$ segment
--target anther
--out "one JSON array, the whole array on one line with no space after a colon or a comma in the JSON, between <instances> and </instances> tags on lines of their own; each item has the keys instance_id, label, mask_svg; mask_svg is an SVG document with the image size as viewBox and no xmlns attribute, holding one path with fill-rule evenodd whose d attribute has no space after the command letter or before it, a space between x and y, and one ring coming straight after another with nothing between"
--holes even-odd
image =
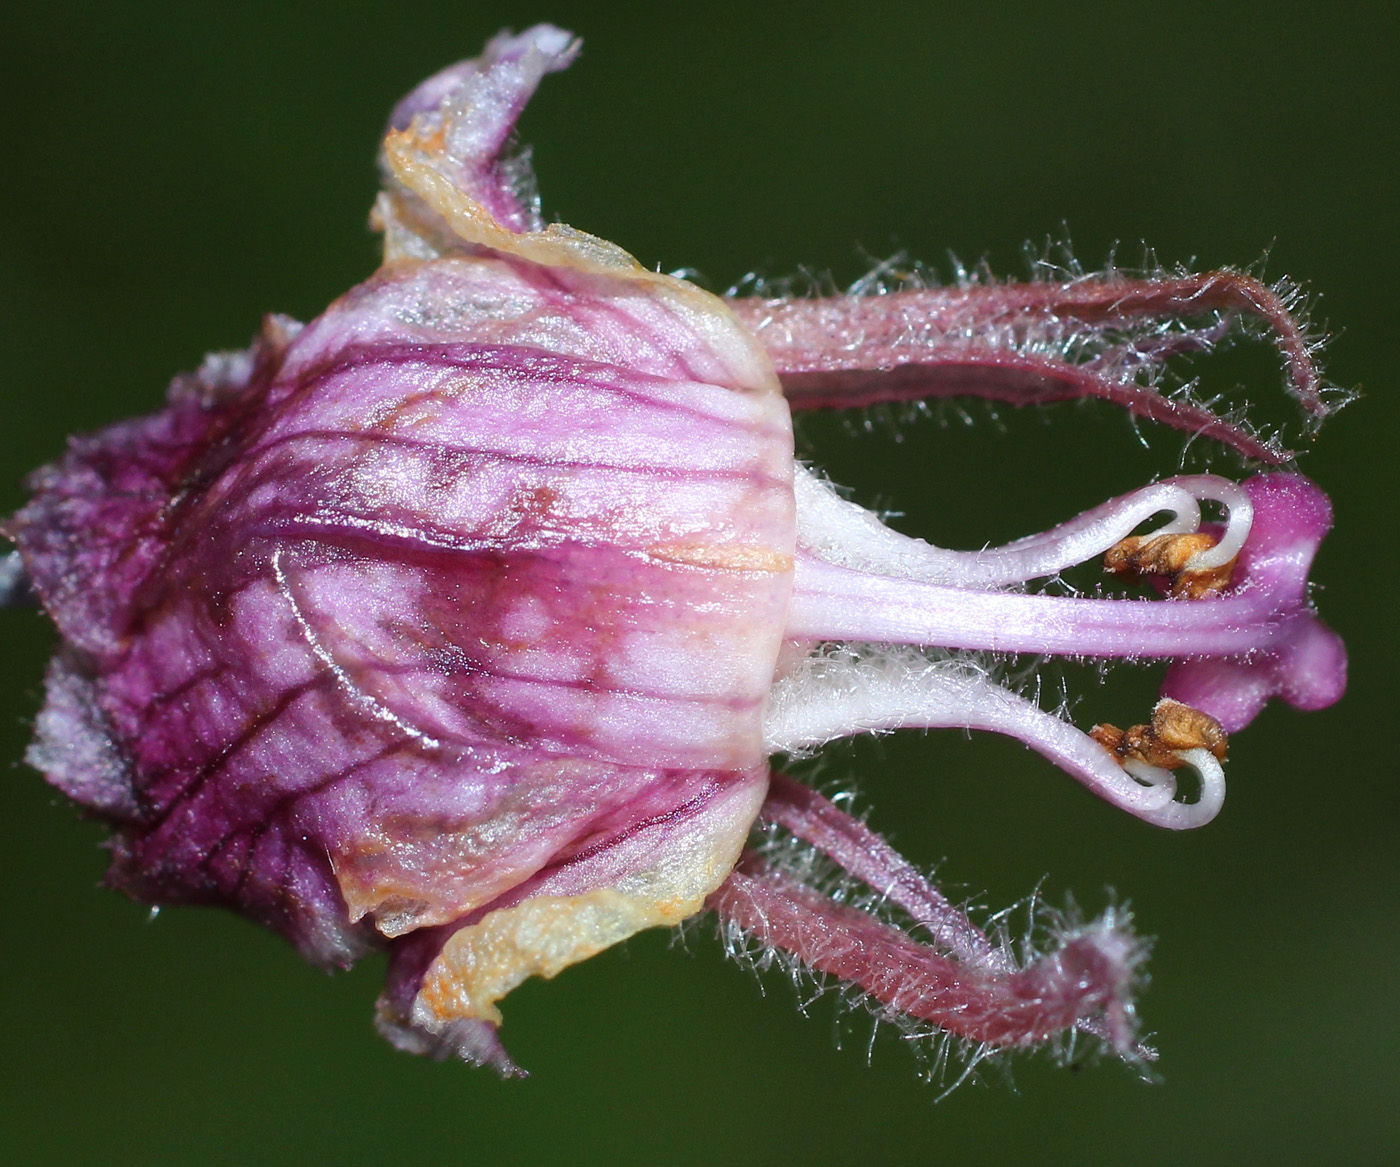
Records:
<instances>
[{"instance_id":1,"label":"anther","mask_svg":"<svg viewBox=\"0 0 1400 1167\"><path fill-rule=\"evenodd\" d=\"M1088 734L1121 762L1134 761L1165 769L1176 769L1190 763L1181 755L1189 750L1204 749L1222 762L1227 754L1228 738L1219 721L1204 712L1186 704L1163 698L1154 708L1151 723L1132 726L1124 731L1110 724L1095 725Z\"/></svg>"},{"instance_id":2,"label":"anther","mask_svg":"<svg viewBox=\"0 0 1400 1167\"><path fill-rule=\"evenodd\" d=\"M1236 560L1232 558L1220 566L1192 568L1192 561L1217 545L1217 540L1211 534L1197 532L1178 534L1164 534L1153 537L1129 536L1110 548L1104 558L1104 570L1132 583L1149 576L1167 576L1169 594L1176 598L1199 599L1218 593L1229 586Z\"/></svg>"}]
</instances>

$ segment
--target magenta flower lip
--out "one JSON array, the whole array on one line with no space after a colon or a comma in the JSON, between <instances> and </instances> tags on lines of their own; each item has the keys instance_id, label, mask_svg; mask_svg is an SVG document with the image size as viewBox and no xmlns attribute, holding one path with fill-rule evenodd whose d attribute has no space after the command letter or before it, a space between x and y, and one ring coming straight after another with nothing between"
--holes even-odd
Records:
<instances>
[{"instance_id":1,"label":"magenta flower lip","mask_svg":"<svg viewBox=\"0 0 1400 1167\"><path fill-rule=\"evenodd\" d=\"M640 931L714 911L734 949L836 978L893 1023L937 1028L980 1054L1092 1035L1126 1058L1141 1058L1132 995L1144 953L1122 912L1058 927L1040 952L1012 953L857 819L769 764L854 733L943 726L1011 734L1118 807L1174 830L1206 824L1223 805L1225 741L1273 697L1313 710L1341 697L1346 652L1311 608L1307 576L1332 510L1278 440L1165 385L1168 358L1207 353L1245 326L1268 330L1309 427L1337 406L1288 292L1234 272L906 288L865 286L828 298L725 298L640 266L616 245L542 218L525 161L506 150L517 118L543 77L572 63L579 42L541 25L429 78L393 110L381 153L384 266L308 324L271 316L247 352L216 354L174 383L160 412L83 437L30 480L32 500L3 526L21 558L10 591L26 580L62 634L29 759L57 788L113 826L111 884L142 901L228 905L282 933L316 964L342 967L374 947L391 954L377 1024L398 1047L517 1071L500 1042L501 1000L525 978L552 975ZM1269 469L1238 482L1214 473L1164 478L1016 543L963 553L898 534L794 460L791 411L952 395L1028 404L1091 396L1221 445ZM1008 656L1167 661L1163 698L1148 725L1081 729L1009 685ZM1073 567L1099 560L1155 585L1135 596L1063 594L1045 586ZM871 892L866 906L811 875L814 855Z\"/></svg>"}]
</instances>

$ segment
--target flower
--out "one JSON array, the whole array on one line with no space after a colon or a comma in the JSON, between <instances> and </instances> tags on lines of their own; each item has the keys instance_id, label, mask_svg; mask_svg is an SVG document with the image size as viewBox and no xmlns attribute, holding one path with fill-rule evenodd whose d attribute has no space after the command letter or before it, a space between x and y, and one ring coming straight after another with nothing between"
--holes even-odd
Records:
<instances>
[{"instance_id":1,"label":"flower","mask_svg":"<svg viewBox=\"0 0 1400 1167\"><path fill-rule=\"evenodd\" d=\"M1119 913L1062 930L1052 950L1019 962L865 826L768 763L847 734L908 726L982 728L1015 735L1114 804L1168 828L1199 826L1220 810L1227 739L1274 696L1314 709L1341 695L1345 653L1309 605L1306 571L1331 518L1325 495L1291 470L1168 478L1009 546L953 553L895 533L794 460L790 411L969 393L1021 404L1095 395L1278 468L1291 457L1278 443L1162 384L1168 357L1213 348L1246 318L1272 331L1303 413L1317 423L1334 407L1286 293L1236 273L907 288L826 298L716 297L677 277L647 271L614 245L541 218L523 161L506 150L517 116L541 79L577 55L570 35L542 25L430 78L395 108L382 150L384 266L307 326L272 316L247 352L216 355L173 384L164 410L81 439L31 479L33 499L6 524L28 582L62 633L29 758L57 788L113 825L111 884L146 902L227 904L287 936L312 962L337 967L378 946L391 954L379 1028L400 1047L515 1069L499 1040L500 1000L527 976L549 976L647 927L675 924L709 907L735 940L855 985L885 1017L929 1023L980 1048L1023 1048L1078 1030L1137 1057L1131 995L1141 950ZM1162 701L1142 725L1079 730L996 680L1003 654L1171 660ZM1159 598L1108 600L1025 588L1101 556L1114 574L1158 586ZM869 906L824 885L782 839L798 841L875 895ZM1199 778L1194 801L1177 796L1183 766ZM777 841L748 845L760 818Z\"/></svg>"}]
</instances>

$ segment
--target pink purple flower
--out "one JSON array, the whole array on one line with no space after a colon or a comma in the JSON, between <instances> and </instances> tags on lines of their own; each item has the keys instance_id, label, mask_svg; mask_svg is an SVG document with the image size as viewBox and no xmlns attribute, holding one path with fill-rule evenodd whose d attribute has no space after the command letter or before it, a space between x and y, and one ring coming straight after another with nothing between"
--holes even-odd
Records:
<instances>
[{"instance_id":1,"label":"pink purple flower","mask_svg":"<svg viewBox=\"0 0 1400 1167\"><path fill-rule=\"evenodd\" d=\"M1273 696L1312 710L1341 696L1345 651L1308 602L1308 568L1332 514L1279 441L1166 386L1167 359L1213 348L1246 324L1274 336L1290 390L1312 424L1335 407L1286 293L1234 272L858 290L829 298L717 297L678 277L646 271L617 246L541 217L524 162L507 148L517 116L543 76L571 63L578 42L542 25L430 78L395 108L382 150L384 266L307 325L270 316L254 344L175 380L162 411L82 438L31 479L33 499L4 526L61 636L29 758L57 788L113 825L111 884L146 902L226 904L284 934L314 963L343 966L375 947L392 957L378 1024L401 1047L514 1068L498 1039L499 1001L525 977L551 975L647 927L676 924L709 908L736 942L858 987L881 1016L930 1024L981 1049L1025 1048L1080 1030L1138 1056L1131 993L1142 951L1119 914L1064 929L1041 955L1018 960L862 823L768 763L854 733L947 725L1015 736L1113 804L1167 828L1201 826L1221 809L1226 742ZM969 553L897 534L793 458L791 412L952 395L1030 404L1091 395L1233 449L1263 469L1241 482L1207 473L1159 480L1039 535ZM1079 728L998 681L1001 660L1016 655L1171 661L1160 705L1139 726ZM1104 557L1116 574L1157 587L1134 599L1032 588ZM871 893L865 903L810 875L813 853Z\"/></svg>"}]
</instances>

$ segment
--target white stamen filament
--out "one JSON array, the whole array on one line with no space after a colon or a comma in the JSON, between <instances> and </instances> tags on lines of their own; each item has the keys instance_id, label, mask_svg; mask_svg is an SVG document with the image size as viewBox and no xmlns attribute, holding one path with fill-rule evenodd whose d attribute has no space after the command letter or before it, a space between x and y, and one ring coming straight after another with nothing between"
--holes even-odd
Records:
<instances>
[{"instance_id":1,"label":"white stamen filament","mask_svg":"<svg viewBox=\"0 0 1400 1167\"><path fill-rule=\"evenodd\" d=\"M1172 517L1143 536L1195 533L1201 526L1200 501L1219 502L1228 511L1225 528L1217 545L1190 558L1189 571L1219 567L1240 553L1252 526L1253 508L1243 487L1216 475L1185 476L1156 483L1106 503L1049 530L1000 546L973 552L949 551L889 529L871 512L840 497L829 485L799 466L795 481L799 546L814 557L839 566L899 578L964 587L993 588L1050 576L1103 554L1153 516L1167 511Z\"/></svg>"},{"instance_id":2,"label":"white stamen filament","mask_svg":"<svg viewBox=\"0 0 1400 1167\"><path fill-rule=\"evenodd\" d=\"M1191 804L1176 802L1177 784L1171 771L1133 762L1130 771L1089 735L993 682L963 661L934 661L910 651L859 655L849 649L814 656L774 686L765 716L765 744L772 752L802 752L838 737L903 728L957 728L988 730L1011 735L1042 754L1106 800L1149 822L1179 830L1205 824L1218 813L1224 798L1224 774L1216 758L1200 748L1179 755L1201 775L1201 795Z\"/></svg>"},{"instance_id":3,"label":"white stamen filament","mask_svg":"<svg viewBox=\"0 0 1400 1167\"><path fill-rule=\"evenodd\" d=\"M1222 505L1227 513L1224 530L1214 546L1191 557L1184 568L1189 572L1219 568L1234 559L1244 547L1253 526L1254 508L1247 491L1239 484L1215 475L1200 475L1170 480L1190 491L1198 501L1212 500Z\"/></svg>"}]
</instances>

